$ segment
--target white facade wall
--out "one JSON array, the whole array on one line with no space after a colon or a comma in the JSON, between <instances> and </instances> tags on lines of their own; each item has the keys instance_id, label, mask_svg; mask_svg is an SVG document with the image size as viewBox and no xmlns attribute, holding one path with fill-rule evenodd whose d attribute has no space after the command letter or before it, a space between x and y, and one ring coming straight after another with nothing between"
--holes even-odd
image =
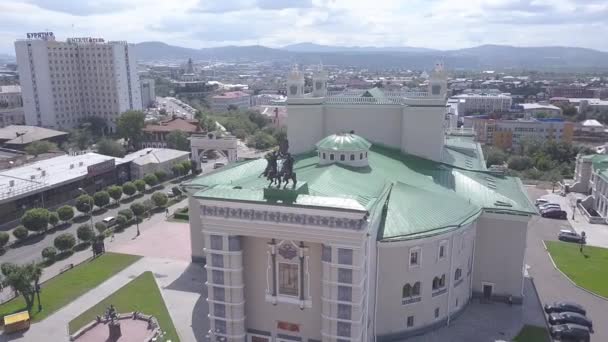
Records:
<instances>
[{"instance_id":1,"label":"white facade wall","mask_svg":"<svg viewBox=\"0 0 608 342\"><path fill-rule=\"evenodd\" d=\"M136 61L126 42L92 43L83 43L35 40L20 40L15 43L15 47L22 88L26 124L59 129L66 129L76 127L87 117L94 116L104 118L110 130L114 130L116 120L119 114L127 110L141 110L141 99L139 82L136 70Z\"/></svg>"},{"instance_id":2,"label":"white facade wall","mask_svg":"<svg viewBox=\"0 0 608 342\"><path fill-rule=\"evenodd\" d=\"M512 104L512 100L511 96L502 94L497 95L467 94L454 96L453 98L458 99L464 99L463 110L464 114L468 114L476 112L486 113L491 112L505 112L509 110Z\"/></svg>"}]
</instances>

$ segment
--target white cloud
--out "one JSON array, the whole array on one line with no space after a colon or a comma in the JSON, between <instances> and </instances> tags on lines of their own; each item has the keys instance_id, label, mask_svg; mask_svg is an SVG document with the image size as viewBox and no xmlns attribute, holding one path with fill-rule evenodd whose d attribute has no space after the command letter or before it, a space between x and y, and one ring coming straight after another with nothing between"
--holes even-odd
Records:
<instances>
[{"instance_id":1,"label":"white cloud","mask_svg":"<svg viewBox=\"0 0 608 342\"><path fill-rule=\"evenodd\" d=\"M405 45L444 49L467 47L483 44L538 45L553 45L576 46L608 50L608 40L604 39L608 31L608 0L466 0L360 0L187 0L177 1L153 0L1 0L0 5L0 53L13 53L13 41L24 37L26 32L35 32L50 29L61 39L71 36L99 36L112 40L127 40L131 42L158 41L195 48L228 44L259 44L277 46L308 41L325 44L390 46Z\"/></svg>"}]
</instances>

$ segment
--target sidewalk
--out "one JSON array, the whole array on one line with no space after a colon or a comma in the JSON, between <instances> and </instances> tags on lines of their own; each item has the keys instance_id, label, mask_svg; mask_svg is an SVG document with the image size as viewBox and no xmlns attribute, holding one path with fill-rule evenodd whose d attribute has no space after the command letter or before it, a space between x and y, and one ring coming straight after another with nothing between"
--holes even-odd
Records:
<instances>
[{"instance_id":1,"label":"sidewalk","mask_svg":"<svg viewBox=\"0 0 608 342\"><path fill-rule=\"evenodd\" d=\"M542 197L547 199L551 202L560 204L563 210L567 212L568 216L568 220L573 230L580 234L583 230L586 234L587 240L587 245L608 248L608 225L602 224L592 224L588 222L578 208L574 209L577 198L579 198L584 195L573 193L568 194L564 197L560 196L559 193L552 193L548 189L548 194ZM572 219L573 210L575 210L574 219Z\"/></svg>"},{"instance_id":2,"label":"sidewalk","mask_svg":"<svg viewBox=\"0 0 608 342\"><path fill-rule=\"evenodd\" d=\"M41 283L58 275L63 268L70 264L76 265L92 257L92 250L89 248L82 251L76 252L71 256L63 260L58 261L50 266L45 268L41 277ZM127 244L136 238L136 225L132 224L122 232L115 234L114 241L111 241L111 237L104 240L107 251L115 251L118 245ZM145 232L156 225L161 222L166 222L165 212L153 215L150 219L144 218L139 225L141 234L140 237L145 235ZM0 304L13 297L12 289L6 288L0 291ZM169 207L169 211L171 215L178 209L188 204L186 199L185 199ZM41 258L39 253L35 258ZM4 262L4 257L2 261Z\"/></svg>"}]
</instances>

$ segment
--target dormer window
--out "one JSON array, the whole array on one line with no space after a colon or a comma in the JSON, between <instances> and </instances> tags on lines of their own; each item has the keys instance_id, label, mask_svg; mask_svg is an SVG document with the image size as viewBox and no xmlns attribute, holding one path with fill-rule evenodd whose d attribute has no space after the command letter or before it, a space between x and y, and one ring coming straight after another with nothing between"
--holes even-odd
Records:
<instances>
[{"instance_id":1,"label":"dormer window","mask_svg":"<svg viewBox=\"0 0 608 342\"><path fill-rule=\"evenodd\" d=\"M345 155L343 154L341 154L340 159L340 161L345 161Z\"/></svg>"},{"instance_id":2,"label":"dormer window","mask_svg":"<svg viewBox=\"0 0 608 342\"><path fill-rule=\"evenodd\" d=\"M330 154L330 160L332 160L333 162L334 158L334 154Z\"/></svg>"},{"instance_id":3,"label":"dormer window","mask_svg":"<svg viewBox=\"0 0 608 342\"><path fill-rule=\"evenodd\" d=\"M371 146L369 142L363 138L354 134L354 132L331 135L323 139L316 144L317 150L319 154L319 164L322 165L337 163L354 167L361 167L368 166L367 156L367 152ZM329 161L325 158L327 152L329 155ZM360 157L357 159L357 155Z\"/></svg>"},{"instance_id":4,"label":"dormer window","mask_svg":"<svg viewBox=\"0 0 608 342\"><path fill-rule=\"evenodd\" d=\"M353 161L355 160L355 155L353 154L350 155L350 160Z\"/></svg>"}]
</instances>

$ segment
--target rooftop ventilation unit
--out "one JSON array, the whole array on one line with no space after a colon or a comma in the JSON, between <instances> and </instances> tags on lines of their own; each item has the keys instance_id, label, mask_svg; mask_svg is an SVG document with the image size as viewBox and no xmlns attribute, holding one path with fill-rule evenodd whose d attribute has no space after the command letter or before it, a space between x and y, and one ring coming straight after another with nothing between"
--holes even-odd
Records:
<instances>
[{"instance_id":1,"label":"rooftop ventilation unit","mask_svg":"<svg viewBox=\"0 0 608 342\"><path fill-rule=\"evenodd\" d=\"M82 162L81 160L79 163L79 166L83 166L84 164L83 160Z\"/></svg>"},{"instance_id":2,"label":"rooftop ventilation unit","mask_svg":"<svg viewBox=\"0 0 608 342\"><path fill-rule=\"evenodd\" d=\"M9 186L12 187L15 185L15 181L13 180L9 180Z\"/></svg>"},{"instance_id":3,"label":"rooftop ventilation unit","mask_svg":"<svg viewBox=\"0 0 608 342\"><path fill-rule=\"evenodd\" d=\"M32 180L36 179L35 178L35 175L31 175L30 178Z\"/></svg>"},{"instance_id":4,"label":"rooftop ventilation unit","mask_svg":"<svg viewBox=\"0 0 608 342\"><path fill-rule=\"evenodd\" d=\"M70 169L73 169L74 168L74 164L72 162L70 165Z\"/></svg>"},{"instance_id":5,"label":"rooftop ventilation unit","mask_svg":"<svg viewBox=\"0 0 608 342\"><path fill-rule=\"evenodd\" d=\"M46 172L47 171L43 170L41 172L41 177L45 177L46 176Z\"/></svg>"}]
</instances>

